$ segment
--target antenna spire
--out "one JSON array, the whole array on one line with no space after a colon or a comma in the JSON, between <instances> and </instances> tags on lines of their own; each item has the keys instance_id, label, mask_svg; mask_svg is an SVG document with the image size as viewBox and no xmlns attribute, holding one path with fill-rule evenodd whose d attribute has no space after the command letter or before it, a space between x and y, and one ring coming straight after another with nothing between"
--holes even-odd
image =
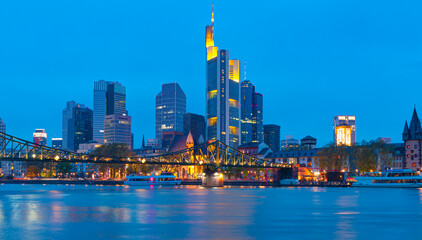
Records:
<instances>
[{"instance_id":1,"label":"antenna spire","mask_svg":"<svg viewBox=\"0 0 422 240\"><path fill-rule=\"evenodd\" d=\"M211 22L212 20L212 26L214 26L214 3L212 3L212 17Z\"/></svg>"},{"instance_id":2,"label":"antenna spire","mask_svg":"<svg viewBox=\"0 0 422 240\"><path fill-rule=\"evenodd\" d=\"M245 73L244 80L248 79L246 78L247 74L246 76L246 70L247 62L245 60L245 66L244 71Z\"/></svg>"}]
</instances>

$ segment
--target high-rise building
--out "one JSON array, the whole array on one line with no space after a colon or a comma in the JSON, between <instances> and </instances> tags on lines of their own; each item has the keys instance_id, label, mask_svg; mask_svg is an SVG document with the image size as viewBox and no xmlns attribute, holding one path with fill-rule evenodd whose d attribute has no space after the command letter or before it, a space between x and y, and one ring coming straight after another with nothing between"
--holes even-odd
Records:
<instances>
[{"instance_id":1,"label":"high-rise building","mask_svg":"<svg viewBox=\"0 0 422 240\"><path fill-rule=\"evenodd\" d=\"M106 115L111 115L115 114L120 115L124 115L127 113L126 106L126 88L119 83L117 82L108 82L107 84L106 101Z\"/></svg>"},{"instance_id":2,"label":"high-rise building","mask_svg":"<svg viewBox=\"0 0 422 240\"><path fill-rule=\"evenodd\" d=\"M422 166L422 129L420 120L417 114L416 109L414 109L410 124L409 126L406 120L403 132L402 137L405 144L405 151L403 164L403 168L407 169L411 169L417 171L421 170Z\"/></svg>"},{"instance_id":3,"label":"high-rise building","mask_svg":"<svg viewBox=\"0 0 422 240\"><path fill-rule=\"evenodd\" d=\"M105 118L105 142L103 143L121 143L126 144L130 149L132 146L131 121L131 117L130 116L115 114L111 114L113 115L106 115Z\"/></svg>"},{"instance_id":4,"label":"high-rise building","mask_svg":"<svg viewBox=\"0 0 422 240\"><path fill-rule=\"evenodd\" d=\"M163 84L160 92L156 96L156 104L155 127L155 132L156 140L157 138L161 144L163 135L164 132L183 132L183 116L186 112L186 96L180 86L176 83L169 83L167 84Z\"/></svg>"},{"instance_id":5,"label":"high-rise building","mask_svg":"<svg viewBox=\"0 0 422 240\"><path fill-rule=\"evenodd\" d=\"M271 124L265 124L267 125L263 125L264 133L264 143L268 145L274 152L276 152L280 151L280 127L279 125Z\"/></svg>"},{"instance_id":6,"label":"high-rise building","mask_svg":"<svg viewBox=\"0 0 422 240\"><path fill-rule=\"evenodd\" d=\"M46 146L47 144L47 132L46 134L45 129L35 129L35 132L33 134L33 142L38 145Z\"/></svg>"},{"instance_id":7,"label":"high-rise building","mask_svg":"<svg viewBox=\"0 0 422 240\"><path fill-rule=\"evenodd\" d=\"M101 80L94 82L94 94L93 101L94 111L93 132L94 140L101 144L104 143L104 121L106 115L111 115L115 114L120 115L126 115L126 88L117 82L113 82Z\"/></svg>"},{"instance_id":8,"label":"high-rise building","mask_svg":"<svg viewBox=\"0 0 422 240\"><path fill-rule=\"evenodd\" d=\"M223 49L219 50L214 44L213 32L214 30L214 10L212 13L212 24L206 27L206 100L207 140L218 140L232 147L238 148L240 140L240 108L239 104L240 98L240 87L239 82L240 64L240 60L230 60L228 50Z\"/></svg>"},{"instance_id":9,"label":"high-rise building","mask_svg":"<svg viewBox=\"0 0 422 240\"><path fill-rule=\"evenodd\" d=\"M52 147L58 149L62 149L62 138L52 138Z\"/></svg>"},{"instance_id":10,"label":"high-rise building","mask_svg":"<svg viewBox=\"0 0 422 240\"><path fill-rule=\"evenodd\" d=\"M241 140L242 144L245 144L251 142L259 143L263 142L263 98L262 94L255 92L255 86L248 80L246 80L241 83Z\"/></svg>"},{"instance_id":11,"label":"high-rise building","mask_svg":"<svg viewBox=\"0 0 422 240\"><path fill-rule=\"evenodd\" d=\"M0 132L2 133L6 133L6 125L4 121L0 118Z\"/></svg>"},{"instance_id":12,"label":"high-rise building","mask_svg":"<svg viewBox=\"0 0 422 240\"><path fill-rule=\"evenodd\" d=\"M81 104L77 104L77 103L73 101L68 101L66 107L63 111L63 126L62 130L63 140L63 149L74 151L77 151L80 143L85 143L93 139L93 111Z\"/></svg>"},{"instance_id":13,"label":"high-rise building","mask_svg":"<svg viewBox=\"0 0 422 240\"><path fill-rule=\"evenodd\" d=\"M317 140L317 139L313 137L308 135L308 136L305 137L301 139L300 146L301 144L301 148L305 150L314 149L316 148Z\"/></svg>"},{"instance_id":14,"label":"high-rise building","mask_svg":"<svg viewBox=\"0 0 422 240\"><path fill-rule=\"evenodd\" d=\"M93 101L93 140L96 141L101 144L104 143L104 121L106 113L106 100L107 88L108 82L107 82L103 80L99 80L99 81L94 82Z\"/></svg>"},{"instance_id":15,"label":"high-rise building","mask_svg":"<svg viewBox=\"0 0 422 240\"><path fill-rule=\"evenodd\" d=\"M356 116L350 115L338 115L333 118L333 140L336 144L337 145L344 145L348 146L355 145L356 143Z\"/></svg>"},{"instance_id":16,"label":"high-rise building","mask_svg":"<svg viewBox=\"0 0 422 240\"><path fill-rule=\"evenodd\" d=\"M191 133L194 143L197 144L202 141L203 142L205 141L206 127L205 120L204 116L196 114L190 113L188 113L183 116L183 123L184 129L183 131L185 136L189 135L189 131Z\"/></svg>"}]
</instances>

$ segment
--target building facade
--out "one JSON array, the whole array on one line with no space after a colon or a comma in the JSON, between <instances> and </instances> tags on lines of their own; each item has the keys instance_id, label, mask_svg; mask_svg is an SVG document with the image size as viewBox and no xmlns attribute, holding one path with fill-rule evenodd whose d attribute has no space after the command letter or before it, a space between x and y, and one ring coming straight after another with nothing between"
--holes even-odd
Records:
<instances>
[{"instance_id":1,"label":"building facade","mask_svg":"<svg viewBox=\"0 0 422 240\"><path fill-rule=\"evenodd\" d=\"M62 138L52 138L52 147L58 149L62 149Z\"/></svg>"},{"instance_id":2,"label":"building facade","mask_svg":"<svg viewBox=\"0 0 422 240\"><path fill-rule=\"evenodd\" d=\"M93 111L81 104L77 104L73 101L69 101L71 102L67 102L66 107L63 111L63 115L62 130L63 139L62 143L63 145L63 149L73 151L77 151L80 144L93 140Z\"/></svg>"},{"instance_id":3,"label":"building facade","mask_svg":"<svg viewBox=\"0 0 422 240\"><path fill-rule=\"evenodd\" d=\"M205 140L206 132L206 125L204 116L196 114L190 113L188 113L183 116L183 131L184 135L188 136L190 132L191 133L195 144L198 144L198 142L202 142L202 144Z\"/></svg>"},{"instance_id":4,"label":"building facade","mask_svg":"<svg viewBox=\"0 0 422 240\"><path fill-rule=\"evenodd\" d=\"M240 142L240 85L239 81L240 67L240 60L230 60L228 50L222 49L220 50L215 46L213 34L214 30L214 11L212 14L212 24L206 27L206 39L205 43L206 47L206 115L207 129L206 127L207 140L218 140L232 147L237 148Z\"/></svg>"},{"instance_id":5,"label":"building facade","mask_svg":"<svg viewBox=\"0 0 422 240\"><path fill-rule=\"evenodd\" d=\"M266 143L274 153L280 151L280 127L279 125L271 124L265 124L267 125L263 125L264 133L264 143Z\"/></svg>"},{"instance_id":6,"label":"building facade","mask_svg":"<svg viewBox=\"0 0 422 240\"><path fill-rule=\"evenodd\" d=\"M130 116L115 114L111 114L113 115L106 115L105 118L105 135L104 133L105 138L104 142L105 144L114 143L120 143L128 145L129 148L132 148L132 144L131 123L131 118Z\"/></svg>"},{"instance_id":7,"label":"building facade","mask_svg":"<svg viewBox=\"0 0 422 240\"><path fill-rule=\"evenodd\" d=\"M127 115L126 106L126 88L118 82L114 82L108 81L101 80L94 82L93 103L94 108L93 133L93 139L102 145L104 142L105 122L105 115Z\"/></svg>"},{"instance_id":8,"label":"building facade","mask_svg":"<svg viewBox=\"0 0 422 240\"><path fill-rule=\"evenodd\" d=\"M356 116L350 115L338 115L333 118L333 142L337 144L338 145L344 145L348 146L355 145L356 143Z\"/></svg>"},{"instance_id":9,"label":"building facade","mask_svg":"<svg viewBox=\"0 0 422 240\"><path fill-rule=\"evenodd\" d=\"M35 129L35 132L33 134L33 142L38 145L46 146L47 144L47 132L46 134L45 129Z\"/></svg>"},{"instance_id":10,"label":"building facade","mask_svg":"<svg viewBox=\"0 0 422 240\"><path fill-rule=\"evenodd\" d=\"M263 95L259 93L255 92L255 86L248 80L246 80L241 83L241 139L241 143L244 144L251 142L255 142L259 143L263 142L264 135L263 124Z\"/></svg>"},{"instance_id":11,"label":"building facade","mask_svg":"<svg viewBox=\"0 0 422 240\"><path fill-rule=\"evenodd\" d=\"M156 103L155 126L155 136L162 144L163 133L168 132L184 132L183 117L186 112L186 96L179 84L175 83L169 83L167 84L163 84L160 92L156 96Z\"/></svg>"},{"instance_id":12,"label":"building facade","mask_svg":"<svg viewBox=\"0 0 422 240\"><path fill-rule=\"evenodd\" d=\"M418 171L422 168L422 129L420 120L417 114L416 109L414 109L410 124L409 126L406 120L402 136L404 143L405 150L404 155L403 168Z\"/></svg>"}]
</instances>

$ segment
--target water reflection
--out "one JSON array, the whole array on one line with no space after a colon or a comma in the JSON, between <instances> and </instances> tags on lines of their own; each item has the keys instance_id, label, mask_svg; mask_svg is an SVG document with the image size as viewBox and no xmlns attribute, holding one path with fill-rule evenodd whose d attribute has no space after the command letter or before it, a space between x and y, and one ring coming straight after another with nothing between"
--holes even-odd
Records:
<instances>
[{"instance_id":1,"label":"water reflection","mask_svg":"<svg viewBox=\"0 0 422 240\"><path fill-rule=\"evenodd\" d=\"M422 190L404 191L393 189L389 190L367 189L356 190L352 188L347 189L331 188L271 188L249 187L214 188L210 189L196 186L161 187L152 189L148 187L143 188L95 186L17 186L3 185L0 190L0 236L14 236L18 239L42 239L48 236L52 239L71 238L88 238L92 239L109 238L170 238L185 239L200 238L215 239L282 238L343 239L361 239L368 232L378 237L388 238L393 236L390 228L401 227L401 237L421 235L422 231L418 226L422 223Z\"/></svg>"}]
</instances>

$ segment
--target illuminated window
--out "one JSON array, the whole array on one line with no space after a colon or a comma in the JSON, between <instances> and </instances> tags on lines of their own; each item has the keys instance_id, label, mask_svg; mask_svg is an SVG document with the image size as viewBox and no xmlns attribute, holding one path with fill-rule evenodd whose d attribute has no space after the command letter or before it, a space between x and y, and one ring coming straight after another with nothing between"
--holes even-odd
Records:
<instances>
[{"instance_id":1,"label":"illuminated window","mask_svg":"<svg viewBox=\"0 0 422 240\"><path fill-rule=\"evenodd\" d=\"M413 162L412 167L416 167L416 163L414 163Z\"/></svg>"}]
</instances>

